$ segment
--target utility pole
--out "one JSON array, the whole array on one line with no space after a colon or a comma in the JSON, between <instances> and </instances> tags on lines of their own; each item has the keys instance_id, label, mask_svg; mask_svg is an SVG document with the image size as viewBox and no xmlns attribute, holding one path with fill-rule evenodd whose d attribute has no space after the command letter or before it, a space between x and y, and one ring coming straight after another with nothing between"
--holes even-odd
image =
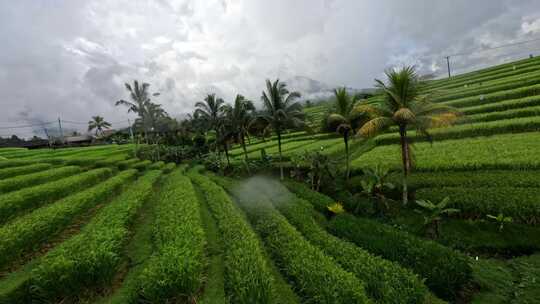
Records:
<instances>
[{"instance_id":1,"label":"utility pole","mask_svg":"<svg viewBox=\"0 0 540 304\"><path fill-rule=\"evenodd\" d=\"M450 62L450 56L446 56L447 64L448 71L448 75L449 79L451 77Z\"/></svg>"},{"instance_id":2,"label":"utility pole","mask_svg":"<svg viewBox=\"0 0 540 304\"><path fill-rule=\"evenodd\" d=\"M58 119L59 131L61 139L62 146L64 143L64 136L62 128L60 116Z\"/></svg>"}]
</instances>

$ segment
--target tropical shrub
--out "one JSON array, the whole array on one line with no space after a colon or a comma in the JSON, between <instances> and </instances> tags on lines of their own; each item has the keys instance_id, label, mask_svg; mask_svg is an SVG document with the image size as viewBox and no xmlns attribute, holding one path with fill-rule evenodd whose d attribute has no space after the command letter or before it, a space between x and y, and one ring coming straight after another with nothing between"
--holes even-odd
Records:
<instances>
[{"instance_id":1,"label":"tropical shrub","mask_svg":"<svg viewBox=\"0 0 540 304\"><path fill-rule=\"evenodd\" d=\"M17 176L19 175L23 175L40 171L49 169L53 166L52 165L47 163L38 163L34 164L31 164L27 166L22 166L10 167L2 169L0 169L0 179L4 179Z\"/></svg>"}]
</instances>

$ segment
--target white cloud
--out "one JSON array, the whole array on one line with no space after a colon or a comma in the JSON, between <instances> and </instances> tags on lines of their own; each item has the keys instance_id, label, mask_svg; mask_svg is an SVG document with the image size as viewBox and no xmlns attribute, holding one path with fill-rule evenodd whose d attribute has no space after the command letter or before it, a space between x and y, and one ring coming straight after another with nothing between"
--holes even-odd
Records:
<instances>
[{"instance_id":1,"label":"white cloud","mask_svg":"<svg viewBox=\"0 0 540 304\"><path fill-rule=\"evenodd\" d=\"M0 2L0 40L3 44L0 54L0 89L5 93L0 121L64 118L84 122L92 115L101 114L112 122L126 118L125 109L113 107L114 101L127 97L122 83L136 79L151 83L152 89L163 93L156 99L173 115L191 111L193 103L208 93L216 92L229 101L239 92L258 102L265 78L293 79L297 76L304 76L330 84L361 88L371 86L374 78L381 76L384 69L395 64L415 63L426 72L444 73L446 68L445 55L532 37L540 31L539 10L535 0L485 0L472 2L467 0L445 1L413 0L409 1L279 0L270 2L259 0L162 0L158 1L90 0L83 3L65 0L41 5L34 1ZM459 57L452 60L453 68L457 71L483 66L512 58L499 51L483 54Z\"/></svg>"}]
</instances>

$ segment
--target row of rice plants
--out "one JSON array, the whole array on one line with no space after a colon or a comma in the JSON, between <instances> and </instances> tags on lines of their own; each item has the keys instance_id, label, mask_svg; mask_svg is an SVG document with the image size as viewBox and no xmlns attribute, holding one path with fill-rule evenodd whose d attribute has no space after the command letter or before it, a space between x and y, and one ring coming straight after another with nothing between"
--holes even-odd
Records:
<instances>
[{"instance_id":1,"label":"row of rice plants","mask_svg":"<svg viewBox=\"0 0 540 304\"><path fill-rule=\"evenodd\" d=\"M482 69L470 72L452 76L451 78L443 78L436 80L429 81L432 85L447 83L451 81L461 80L466 79L473 79L475 77L498 74L504 71L504 72L514 70L514 67L519 68L534 66L538 64L538 58L528 58L503 64L497 65Z\"/></svg>"},{"instance_id":2,"label":"row of rice plants","mask_svg":"<svg viewBox=\"0 0 540 304\"><path fill-rule=\"evenodd\" d=\"M442 128L434 129L429 132L431 139L436 141L453 139L457 139L473 137L487 136L510 133L519 133L539 131L540 129L540 117L523 117L504 120L472 123L468 124L462 124L447 128ZM400 135L395 133L391 133L381 135L375 138L376 145L385 145L396 144L400 142ZM423 135L418 136L415 131L408 132L409 139L415 142L425 141L428 139Z\"/></svg>"},{"instance_id":3,"label":"row of rice plants","mask_svg":"<svg viewBox=\"0 0 540 304\"><path fill-rule=\"evenodd\" d=\"M510 134L442 141L431 144L427 142L416 143L413 147L413 151L415 158L415 170L426 171L455 170L500 169L540 169L540 154L536 151L540 151L540 133L520 133L518 134ZM401 166L401 154L398 145L388 145L377 147L353 160L351 164L353 168L373 167L377 165L383 164L389 168L400 170Z\"/></svg>"},{"instance_id":4,"label":"row of rice plants","mask_svg":"<svg viewBox=\"0 0 540 304\"><path fill-rule=\"evenodd\" d=\"M248 304L253 303L270 303L272 298L272 278L269 267L266 263L263 252L257 237L240 210L231 200L225 191L207 178L191 170L189 176L192 180L202 191L212 214L223 237L225 263L225 285L226 293L230 298L232 303Z\"/></svg>"},{"instance_id":5,"label":"row of rice plants","mask_svg":"<svg viewBox=\"0 0 540 304\"><path fill-rule=\"evenodd\" d=\"M204 282L204 271L206 263L204 252L206 240L200 212L201 207L192 184L184 174L182 169L172 172L165 184L159 197L159 203L156 207L156 217L153 238L156 250L147 263L140 276L137 280L140 297L151 303L166 303L172 299L186 298L192 301Z\"/></svg>"},{"instance_id":6,"label":"row of rice plants","mask_svg":"<svg viewBox=\"0 0 540 304\"><path fill-rule=\"evenodd\" d=\"M428 199L436 202L440 201L447 196L450 197L450 205L460 210L459 216L470 218L484 218L489 214L494 215L503 214L523 223L534 224L540 223L540 188L520 188L504 186L494 187L489 187L477 185L471 188L459 186L455 187L427 188L423 188L416 191L416 197L423 199Z\"/></svg>"},{"instance_id":7,"label":"row of rice plants","mask_svg":"<svg viewBox=\"0 0 540 304\"><path fill-rule=\"evenodd\" d=\"M512 99L517 99L526 97L535 96L540 94L540 84L530 86L522 87L510 90L500 91L495 92L488 94L480 96L475 96L458 99L441 103L448 106L460 108L482 105L493 103L500 101Z\"/></svg>"},{"instance_id":8,"label":"row of rice plants","mask_svg":"<svg viewBox=\"0 0 540 304\"><path fill-rule=\"evenodd\" d=\"M111 197L134 178L137 172L136 170L127 170L99 184L76 193L45 207L37 209L30 213L20 217L0 227L0 236L2 240L0 243L0 267L4 266L13 259L17 259L59 233L73 221L74 217L83 213L93 207L104 202Z\"/></svg>"},{"instance_id":9,"label":"row of rice plants","mask_svg":"<svg viewBox=\"0 0 540 304\"><path fill-rule=\"evenodd\" d=\"M508 71L486 75L479 75L475 77L468 78L456 81L449 81L443 84L439 85L432 85L429 90L447 90L457 88L461 86L474 84L475 83L481 83L513 76L538 71L538 64L533 65L528 66L518 69L512 69Z\"/></svg>"},{"instance_id":10,"label":"row of rice plants","mask_svg":"<svg viewBox=\"0 0 540 304\"><path fill-rule=\"evenodd\" d=\"M56 301L77 296L84 289L103 287L110 284L118 269L122 256L122 251L128 239L130 232L130 226L137 213L150 195L155 184L161 175L161 171L149 171L131 185L119 196L98 212L88 225L86 225L80 233L56 247L41 259L32 272L32 279L33 290L38 290L39 297L51 301Z\"/></svg>"},{"instance_id":11,"label":"row of rice plants","mask_svg":"<svg viewBox=\"0 0 540 304\"><path fill-rule=\"evenodd\" d=\"M58 180L58 179L70 176L75 175L81 172L81 168L77 166L65 166L67 167L62 167L50 169L39 172L21 175L5 179L0 180L0 194L6 193L11 191L18 190L28 187L37 185Z\"/></svg>"},{"instance_id":12,"label":"row of rice plants","mask_svg":"<svg viewBox=\"0 0 540 304\"><path fill-rule=\"evenodd\" d=\"M34 163L36 164L32 164L19 166L8 167L3 169L0 169L0 179L10 178L15 176L27 174L45 170L49 169L53 166L52 165L47 163Z\"/></svg>"},{"instance_id":13,"label":"row of rice plants","mask_svg":"<svg viewBox=\"0 0 540 304\"><path fill-rule=\"evenodd\" d=\"M433 98L433 102L444 102L474 96L478 96L484 94L488 94L500 91L512 90L513 89L540 84L540 73L536 72L532 73L506 78L478 86L473 86L465 88L461 88L446 92L440 93Z\"/></svg>"},{"instance_id":14,"label":"row of rice plants","mask_svg":"<svg viewBox=\"0 0 540 304\"><path fill-rule=\"evenodd\" d=\"M396 264L375 256L351 243L340 239L328 233L314 220L313 215L315 211L310 203L293 195L282 185L274 183L270 192L268 187L258 189L271 199L277 209L313 244L317 246L327 254L332 257L346 270L352 273L362 280L366 287L366 291L371 298L380 303L423 303L427 293L427 289L419 278L410 271Z\"/></svg>"},{"instance_id":15,"label":"row of rice plants","mask_svg":"<svg viewBox=\"0 0 540 304\"><path fill-rule=\"evenodd\" d=\"M501 120L509 119L513 118L530 117L540 116L540 98L537 106L536 106L506 110L498 112L493 112L481 113L464 117L462 120L458 121L458 124L462 124L474 122L485 122Z\"/></svg>"},{"instance_id":16,"label":"row of rice plants","mask_svg":"<svg viewBox=\"0 0 540 304\"><path fill-rule=\"evenodd\" d=\"M101 168L78 174L80 175L66 177L58 180L35 186L26 188L0 195L0 223L4 223L9 219L17 215L32 209L40 207L70 194L86 188L91 185L96 184L105 178L112 175L112 170L107 168Z\"/></svg>"},{"instance_id":17,"label":"row of rice plants","mask_svg":"<svg viewBox=\"0 0 540 304\"><path fill-rule=\"evenodd\" d=\"M230 185L236 189L232 190L241 206L249 215L255 229L261 237L274 261L293 285L296 292L306 300L310 300L314 303L369 303L364 284L355 276L342 268L331 258L304 238L272 205L268 198L260 195L260 189L255 189L254 184L248 182L240 188Z\"/></svg>"},{"instance_id":18,"label":"row of rice plants","mask_svg":"<svg viewBox=\"0 0 540 304\"><path fill-rule=\"evenodd\" d=\"M530 187L540 187L540 171L525 171L521 170L513 171L495 170L483 171L475 170L477 171L449 172L440 173L438 172L415 172L408 177L408 184L412 189L429 188L454 187L464 187L468 188L483 187L521 187L525 188ZM396 181L400 181L401 177L396 177Z\"/></svg>"},{"instance_id":19,"label":"row of rice plants","mask_svg":"<svg viewBox=\"0 0 540 304\"><path fill-rule=\"evenodd\" d=\"M81 148L79 147L70 148L52 149L41 149L29 150L18 152L14 152L10 154L1 155L9 159L27 159L39 157L48 157L65 156L92 151L100 151L100 150L116 148L116 146L105 145L107 146L98 146Z\"/></svg>"},{"instance_id":20,"label":"row of rice plants","mask_svg":"<svg viewBox=\"0 0 540 304\"><path fill-rule=\"evenodd\" d=\"M341 214L331 220L328 226L331 232L350 241L374 254L378 255L388 260L396 262L409 269L426 279L425 284L439 296L445 299L453 299L459 291L471 278L471 268L468 263L467 257L462 254L434 242L421 239L407 233L369 219L357 218L349 214ZM330 198L320 193L312 191L302 184L291 182L286 184L290 191L309 202L320 212L325 212L334 201Z\"/></svg>"},{"instance_id":21,"label":"row of rice plants","mask_svg":"<svg viewBox=\"0 0 540 304\"><path fill-rule=\"evenodd\" d=\"M459 110L464 114L468 115L481 114L504 111L514 109L520 109L528 107L536 106L540 106L540 97L536 96L531 96L533 97L528 97L517 99L506 100L493 103L463 108Z\"/></svg>"}]
</instances>

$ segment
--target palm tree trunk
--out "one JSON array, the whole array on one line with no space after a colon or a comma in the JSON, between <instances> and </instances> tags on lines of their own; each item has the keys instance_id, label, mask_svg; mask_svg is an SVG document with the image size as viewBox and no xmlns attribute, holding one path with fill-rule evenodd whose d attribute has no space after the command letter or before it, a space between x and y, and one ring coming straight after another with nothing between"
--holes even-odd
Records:
<instances>
[{"instance_id":1,"label":"palm tree trunk","mask_svg":"<svg viewBox=\"0 0 540 304\"><path fill-rule=\"evenodd\" d=\"M349 131L348 130L344 132L344 139L346 158L346 181L348 181L350 176L350 160L348 140Z\"/></svg>"},{"instance_id":2,"label":"palm tree trunk","mask_svg":"<svg viewBox=\"0 0 540 304\"><path fill-rule=\"evenodd\" d=\"M283 164L282 160L282 155L281 138L281 131L279 130L277 130L278 142L279 157L280 165L280 179L283 180L284 180Z\"/></svg>"},{"instance_id":3,"label":"palm tree trunk","mask_svg":"<svg viewBox=\"0 0 540 304\"><path fill-rule=\"evenodd\" d=\"M402 152L403 172L403 203L405 206L408 202L408 196L407 177L410 172L410 161L409 146L407 138L406 130L406 126L402 126L399 127L401 147Z\"/></svg>"},{"instance_id":4,"label":"palm tree trunk","mask_svg":"<svg viewBox=\"0 0 540 304\"><path fill-rule=\"evenodd\" d=\"M246 167L248 174L250 174L249 165L249 160L247 151L245 141L244 134L242 133L240 134L241 138L241 142L244 153L245 159Z\"/></svg>"},{"instance_id":5,"label":"palm tree trunk","mask_svg":"<svg viewBox=\"0 0 540 304\"><path fill-rule=\"evenodd\" d=\"M224 148L226 156L227 162L227 166L230 167L230 162L228 150L228 145L226 141L224 143Z\"/></svg>"}]
</instances>

